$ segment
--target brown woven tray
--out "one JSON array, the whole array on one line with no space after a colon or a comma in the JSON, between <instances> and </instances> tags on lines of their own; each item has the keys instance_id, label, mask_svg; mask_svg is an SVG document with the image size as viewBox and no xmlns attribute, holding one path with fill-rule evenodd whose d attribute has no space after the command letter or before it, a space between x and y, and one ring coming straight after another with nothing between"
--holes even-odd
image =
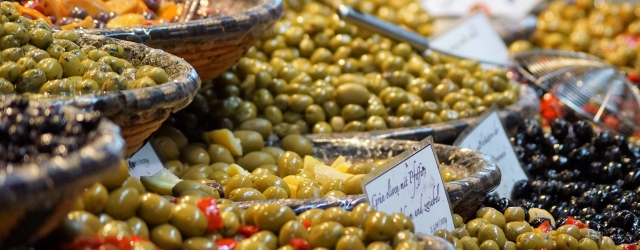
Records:
<instances>
[{"instance_id":1,"label":"brown woven tray","mask_svg":"<svg viewBox=\"0 0 640 250\"><path fill-rule=\"evenodd\" d=\"M184 59L193 66L204 81L213 79L227 70L235 63L249 47L283 15L284 11L282 0L223 0L213 3L223 9L227 5L233 5L239 2L249 2L253 7L235 13L228 16L216 17L182 23L173 23L151 26L110 29L91 29L82 31L91 34L102 35L118 39L144 44L153 48L161 49Z\"/></svg>"},{"instance_id":2,"label":"brown woven tray","mask_svg":"<svg viewBox=\"0 0 640 250\"><path fill-rule=\"evenodd\" d=\"M130 156L138 150L149 136L159 128L163 121L167 119L170 113L175 112L185 107L191 102L200 86L201 81L193 68L184 60L160 50L150 48L145 45L92 35L80 34L80 44L85 45L92 45L100 48L103 44L116 43L122 46L125 52L125 59L131 62L134 66L149 65L163 68L170 77L170 82L147 88L85 95L67 99L47 99L42 101L48 101L54 104L65 104L75 106L85 110L98 110L122 128L122 135L126 142L126 157Z\"/></svg>"},{"instance_id":3,"label":"brown woven tray","mask_svg":"<svg viewBox=\"0 0 640 250\"><path fill-rule=\"evenodd\" d=\"M96 130L96 138L80 149L65 156L47 160L38 165L23 166L11 172L0 171L0 220L2 224L0 228L0 249L4 249L31 244L45 236L54 229L72 208L81 192L118 166L123 155L124 141L119 134L120 130L117 126L106 119L103 119ZM80 110L69 105L62 108L65 113L80 114ZM38 103L32 100L29 105L48 105L48 103Z\"/></svg>"},{"instance_id":4,"label":"brown woven tray","mask_svg":"<svg viewBox=\"0 0 640 250\"><path fill-rule=\"evenodd\" d=\"M434 144L434 150L441 164L445 164L452 167L465 169L473 174L462 180L444 183L452 206L455 213L459 214L465 218L474 213L482 202L487 194L493 190L500 184L501 172L489 157L471 150L439 144ZM328 163L339 156L344 156L349 160L356 162L360 159L385 159L390 156L400 154L416 143L412 141L370 139L372 140L350 139L314 139L314 156ZM343 197L332 197L317 199L287 199L277 200L277 202L290 207L297 213L316 208L342 207L349 210L358 204L366 202L364 195L351 195ZM236 203L241 208L246 208L253 203L264 203L264 201L249 201Z\"/></svg>"},{"instance_id":5,"label":"brown woven tray","mask_svg":"<svg viewBox=\"0 0 640 250\"><path fill-rule=\"evenodd\" d=\"M470 125L477 123L480 118L475 116L474 118L467 118L454 121L416 127L392 129L362 132L353 132L322 134L310 134L305 136L313 139L318 138L365 138L388 139L411 140L420 141L431 135L436 143L452 144L459 135ZM516 129L519 124L525 119L531 118L540 113L540 100L535 90L526 85L522 85L519 101L499 112L504 127L509 131Z\"/></svg>"}]
</instances>

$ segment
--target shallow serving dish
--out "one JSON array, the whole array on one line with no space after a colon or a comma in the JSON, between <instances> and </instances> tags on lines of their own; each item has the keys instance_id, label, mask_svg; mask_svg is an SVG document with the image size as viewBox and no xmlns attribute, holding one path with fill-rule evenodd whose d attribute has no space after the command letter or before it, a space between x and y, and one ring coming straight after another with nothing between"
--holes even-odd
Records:
<instances>
[{"instance_id":1,"label":"shallow serving dish","mask_svg":"<svg viewBox=\"0 0 640 250\"><path fill-rule=\"evenodd\" d=\"M2 224L0 228L0 249L3 249L31 244L45 236L53 230L72 208L77 198L85 188L100 180L106 174L118 167L122 157L125 143L120 134L120 129L107 119L103 118L95 131L96 137L77 150L63 157L54 157L46 160L40 165L24 165L12 171L0 170L0 220ZM81 114L82 110L69 106L63 106L64 113ZM32 101L30 105L49 105Z\"/></svg>"},{"instance_id":2,"label":"shallow serving dish","mask_svg":"<svg viewBox=\"0 0 640 250\"><path fill-rule=\"evenodd\" d=\"M460 214L463 218L475 212L477 208L482 202L485 196L499 185L501 177L500 171L489 157L472 150L440 144L434 144L434 149L441 165L445 165L468 172L468 176L462 180L444 183L454 212ZM413 141L374 139L313 139L315 157L327 163L340 156L344 156L352 162L366 161L380 159L386 159L392 156L398 155L417 143ZM355 205L366 202L364 195L349 195L344 197L332 197L317 199L283 199L276 202L289 206L297 213L316 208L341 207L350 211ZM265 201L248 201L238 203L239 208L246 208L251 204Z\"/></svg>"}]
</instances>

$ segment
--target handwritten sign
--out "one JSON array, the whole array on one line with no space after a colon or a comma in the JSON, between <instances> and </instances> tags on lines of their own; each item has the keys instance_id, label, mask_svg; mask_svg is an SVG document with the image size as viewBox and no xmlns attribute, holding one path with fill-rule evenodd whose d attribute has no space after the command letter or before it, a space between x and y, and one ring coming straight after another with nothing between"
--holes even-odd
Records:
<instances>
[{"instance_id":1,"label":"handwritten sign","mask_svg":"<svg viewBox=\"0 0 640 250\"><path fill-rule=\"evenodd\" d=\"M455 228L453 223L451 207L438 166L438 162L433 149L431 136L393 159L388 163L363 178L363 188L368 202L378 211L393 213L400 212L410 217L415 222L415 231L424 234L431 234L439 229L453 230Z\"/></svg>"},{"instance_id":2,"label":"handwritten sign","mask_svg":"<svg viewBox=\"0 0 640 250\"><path fill-rule=\"evenodd\" d=\"M130 158L126 161L130 169L130 176L138 178L142 176L151 176L165 168L149 141L143 147Z\"/></svg>"},{"instance_id":3,"label":"handwritten sign","mask_svg":"<svg viewBox=\"0 0 640 250\"><path fill-rule=\"evenodd\" d=\"M492 15L511 19L516 21L520 20L530 13L534 8L540 4L543 0L422 0L421 5L427 12L437 17L454 16L462 16L467 14L474 9L480 6Z\"/></svg>"},{"instance_id":4,"label":"handwritten sign","mask_svg":"<svg viewBox=\"0 0 640 250\"><path fill-rule=\"evenodd\" d=\"M510 142L509 138L506 133L497 112L494 109L489 111L488 115L475 127L471 128L467 128L454 144L458 146L471 149L490 156L501 172L502 176L501 182L496 191L500 197L511 197L511 192L514 185L517 181L529 179L526 173L522 168Z\"/></svg>"},{"instance_id":5,"label":"handwritten sign","mask_svg":"<svg viewBox=\"0 0 640 250\"><path fill-rule=\"evenodd\" d=\"M462 57L494 62L508 63L509 54L508 48L504 43L502 39L486 17L482 12L478 12L437 37L431 41L431 47ZM484 68L496 67L494 65L483 65Z\"/></svg>"}]
</instances>

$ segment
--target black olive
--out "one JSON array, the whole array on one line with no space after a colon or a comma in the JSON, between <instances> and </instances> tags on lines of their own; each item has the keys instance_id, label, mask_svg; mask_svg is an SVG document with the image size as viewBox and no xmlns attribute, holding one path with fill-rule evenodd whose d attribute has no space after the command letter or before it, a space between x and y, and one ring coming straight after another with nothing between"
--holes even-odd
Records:
<instances>
[{"instance_id":1,"label":"black olive","mask_svg":"<svg viewBox=\"0 0 640 250\"><path fill-rule=\"evenodd\" d=\"M523 133L518 133L511 138L510 139L513 145L520 146L524 145L525 141L525 134Z\"/></svg>"},{"instance_id":2,"label":"black olive","mask_svg":"<svg viewBox=\"0 0 640 250\"><path fill-rule=\"evenodd\" d=\"M573 131L575 134L577 139L582 142L586 142L590 141L593 136L593 129L591 125L588 121L582 120L578 121L573 124Z\"/></svg>"},{"instance_id":3,"label":"black olive","mask_svg":"<svg viewBox=\"0 0 640 250\"><path fill-rule=\"evenodd\" d=\"M569 154L569 159L570 165L576 167L585 165L592 161L594 157L594 152L591 147L588 144L573 150Z\"/></svg>"},{"instance_id":4,"label":"black olive","mask_svg":"<svg viewBox=\"0 0 640 250\"><path fill-rule=\"evenodd\" d=\"M555 118L550 124L552 134L557 138L562 139L563 139L568 135L569 131L569 125L566 121L566 120L559 118Z\"/></svg>"},{"instance_id":5,"label":"black olive","mask_svg":"<svg viewBox=\"0 0 640 250\"><path fill-rule=\"evenodd\" d=\"M639 220L637 216L628 210L623 210L615 213L606 223L606 227L610 227L619 228L629 232L633 232L637 231L639 224Z\"/></svg>"},{"instance_id":6,"label":"black olive","mask_svg":"<svg viewBox=\"0 0 640 250\"><path fill-rule=\"evenodd\" d=\"M526 127L525 132L526 139L531 142L536 142L540 140L544 134L542 128L536 123L531 123Z\"/></svg>"},{"instance_id":7,"label":"black olive","mask_svg":"<svg viewBox=\"0 0 640 250\"><path fill-rule=\"evenodd\" d=\"M553 169L559 170L563 170L569 168L569 161L567 158L567 157L560 155L555 155L551 157L550 165L549 167Z\"/></svg>"},{"instance_id":8,"label":"black olive","mask_svg":"<svg viewBox=\"0 0 640 250\"><path fill-rule=\"evenodd\" d=\"M526 180L521 180L516 182L512 190L511 198L514 199L518 199L522 198L529 197L531 192L531 187L528 181Z\"/></svg>"},{"instance_id":9,"label":"black olive","mask_svg":"<svg viewBox=\"0 0 640 250\"><path fill-rule=\"evenodd\" d=\"M577 148L581 145L580 141L574 136L568 136L570 137L566 137L563 142L563 148L561 152L563 155L567 155L570 152Z\"/></svg>"},{"instance_id":10,"label":"black olive","mask_svg":"<svg viewBox=\"0 0 640 250\"><path fill-rule=\"evenodd\" d=\"M599 223L595 221L591 220L584 220L583 222L588 228L596 231L601 233L603 229L602 225Z\"/></svg>"}]
</instances>

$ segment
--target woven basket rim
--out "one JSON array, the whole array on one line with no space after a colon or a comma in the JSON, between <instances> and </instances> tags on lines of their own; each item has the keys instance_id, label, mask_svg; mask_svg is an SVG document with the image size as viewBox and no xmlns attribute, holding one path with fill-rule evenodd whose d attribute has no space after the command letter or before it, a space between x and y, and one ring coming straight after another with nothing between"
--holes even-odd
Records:
<instances>
[{"instance_id":1,"label":"woven basket rim","mask_svg":"<svg viewBox=\"0 0 640 250\"><path fill-rule=\"evenodd\" d=\"M102 174L117 167L122 157L125 143L121 136L119 127L107 119L103 117L95 131L97 136L89 143L63 157L51 157L39 165L34 164L22 166L11 173L0 172L0 211L9 211L16 208L35 207L47 204L50 199L50 194L66 195L55 190L89 181L97 181ZM66 114L80 114L84 112L71 106L60 106ZM29 105L44 107L50 104L31 100Z\"/></svg>"},{"instance_id":2,"label":"woven basket rim","mask_svg":"<svg viewBox=\"0 0 640 250\"><path fill-rule=\"evenodd\" d=\"M103 93L81 95L63 99L41 99L55 104L61 104L72 105L87 110L97 110L102 112L107 117L112 117L121 114L135 114L157 108L169 108L175 111L179 110L187 106L197 93L201 83L201 81L194 68L189 65L186 61L173 55L158 49L153 49L142 44L125 41L112 38L94 35L78 33L82 45L97 45L110 43L121 45L127 50L134 52L139 58L139 62L143 63L149 60L156 60L152 66L161 67L166 70L174 66L178 71L173 74L169 72L170 76L169 82L150 87L138 89L115 91ZM129 56L125 53L125 57Z\"/></svg>"},{"instance_id":3,"label":"woven basket rim","mask_svg":"<svg viewBox=\"0 0 640 250\"><path fill-rule=\"evenodd\" d=\"M185 38L206 38L210 37L223 40L241 35L243 36L250 32L255 26L268 25L273 23L284 15L284 8L282 0L265 0L260 4L252 7L243 11L229 15L196 20L180 23L171 23L149 26L139 26L122 28L84 29L79 31L84 33L102 35L141 43L173 40L181 40Z\"/></svg>"}]
</instances>

